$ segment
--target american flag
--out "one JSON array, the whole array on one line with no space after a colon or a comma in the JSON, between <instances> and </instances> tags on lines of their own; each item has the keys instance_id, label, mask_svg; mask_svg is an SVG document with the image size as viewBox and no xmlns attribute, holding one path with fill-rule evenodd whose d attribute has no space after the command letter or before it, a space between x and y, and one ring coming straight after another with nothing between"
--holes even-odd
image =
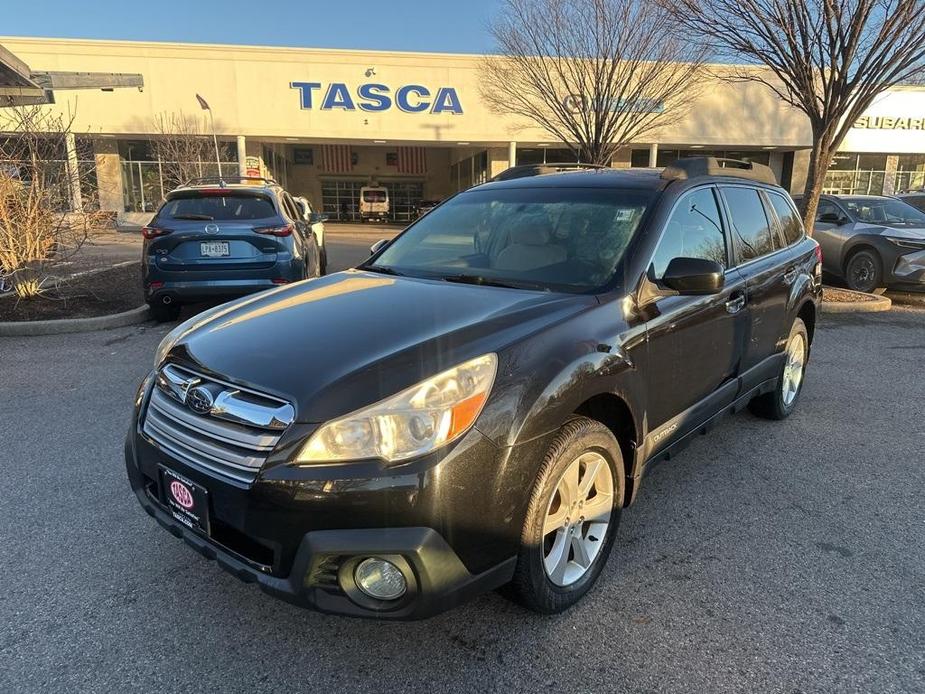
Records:
<instances>
[{"instance_id":1,"label":"american flag","mask_svg":"<svg viewBox=\"0 0 925 694\"><path fill-rule=\"evenodd\" d=\"M349 145L322 145L322 169L328 173L349 173L352 169L352 153Z\"/></svg>"},{"instance_id":2,"label":"american flag","mask_svg":"<svg viewBox=\"0 0 925 694\"><path fill-rule=\"evenodd\" d=\"M398 147L398 173L411 174L425 174L427 170L425 149L422 147Z\"/></svg>"}]
</instances>

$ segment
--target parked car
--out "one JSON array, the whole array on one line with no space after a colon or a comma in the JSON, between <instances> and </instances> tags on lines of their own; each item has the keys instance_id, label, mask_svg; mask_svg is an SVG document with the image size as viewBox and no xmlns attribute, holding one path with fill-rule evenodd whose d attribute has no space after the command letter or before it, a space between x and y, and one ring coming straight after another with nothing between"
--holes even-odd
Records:
<instances>
[{"instance_id":1,"label":"parked car","mask_svg":"<svg viewBox=\"0 0 925 694\"><path fill-rule=\"evenodd\" d=\"M440 200L420 200L415 207L415 217L419 218L434 209L438 205L440 204Z\"/></svg>"},{"instance_id":2,"label":"parked car","mask_svg":"<svg viewBox=\"0 0 925 694\"><path fill-rule=\"evenodd\" d=\"M321 261L321 274L324 275L327 271L327 255L325 243L325 223L329 217L325 214L316 211L306 197L302 196L292 197L300 213L302 218L306 223L311 231L314 235L320 250Z\"/></svg>"},{"instance_id":3,"label":"parked car","mask_svg":"<svg viewBox=\"0 0 925 694\"><path fill-rule=\"evenodd\" d=\"M825 271L844 280L848 287L857 291L879 293L890 287L925 289L925 213L895 198L883 196L841 195L822 195L817 212L813 236L821 246Z\"/></svg>"},{"instance_id":4,"label":"parked car","mask_svg":"<svg viewBox=\"0 0 925 694\"><path fill-rule=\"evenodd\" d=\"M691 158L659 172L605 170L550 174L481 185L455 196L411 225L356 269L220 306L177 327L159 345L153 370L140 386L125 450L128 477L140 503L160 524L230 572L281 599L327 612L390 619L424 618L503 584L527 607L546 614L566 609L591 589L611 552L622 509L636 499L646 471L713 426L722 415L749 406L761 416L784 420L799 404L821 294L819 246L805 235L792 202L765 166Z\"/></svg>"},{"instance_id":5,"label":"parked car","mask_svg":"<svg viewBox=\"0 0 925 694\"><path fill-rule=\"evenodd\" d=\"M359 207L358 205L360 217L363 222L375 221L387 221L390 213L390 202L388 189L384 187L374 186L365 186L360 189Z\"/></svg>"},{"instance_id":6,"label":"parked car","mask_svg":"<svg viewBox=\"0 0 925 694\"><path fill-rule=\"evenodd\" d=\"M921 190L914 191L910 191L897 194L895 197L921 211L925 212L925 191Z\"/></svg>"},{"instance_id":7,"label":"parked car","mask_svg":"<svg viewBox=\"0 0 925 694\"><path fill-rule=\"evenodd\" d=\"M143 230L142 279L146 299L155 318L160 321L176 320L182 304L214 299L232 298L320 275L322 271L321 251L313 233L289 194L275 182L263 179L242 179L243 183L227 183L223 180L199 179L170 192L151 221Z\"/></svg>"}]
</instances>

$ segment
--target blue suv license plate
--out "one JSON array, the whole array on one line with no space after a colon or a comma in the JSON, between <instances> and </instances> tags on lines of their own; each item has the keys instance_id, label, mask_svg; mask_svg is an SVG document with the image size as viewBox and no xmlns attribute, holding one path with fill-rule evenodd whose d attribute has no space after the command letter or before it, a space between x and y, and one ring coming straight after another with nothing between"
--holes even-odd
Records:
<instances>
[{"instance_id":1,"label":"blue suv license plate","mask_svg":"<svg viewBox=\"0 0 925 694\"><path fill-rule=\"evenodd\" d=\"M200 250L202 255L208 257L224 257L230 255L229 243L225 241L223 242L202 242Z\"/></svg>"}]
</instances>

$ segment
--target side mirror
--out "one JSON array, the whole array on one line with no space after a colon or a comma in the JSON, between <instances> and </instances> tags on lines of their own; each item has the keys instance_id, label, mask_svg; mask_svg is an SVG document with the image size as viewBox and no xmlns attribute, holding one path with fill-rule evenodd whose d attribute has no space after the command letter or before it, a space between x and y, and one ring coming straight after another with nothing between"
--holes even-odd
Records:
<instances>
[{"instance_id":1,"label":"side mirror","mask_svg":"<svg viewBox=\"0 0 925 694\"><path fill-rule=\"evenodd\" d=\"M681 295L706 295L718 293L724 286L724 267L716 261L697 258L678 257L671 260L661 280L662 284L676 291Z\"/></svg>"},{"instance_id":2,"label":"side mirror","mask_svg":"<svg viewBox=\"0 0 925 694\"><path fill-rule=\"evenodd\" d=\"M381 239L370 247L370 255L375 255L387 245L388 245L389 241L388 239Z\"/></svg>"},{"instance_id":3,"label":"side mirror","mask_svg":"<svg viewBox=\"0 0 925 694\"><path fill-rule=\"evenodd\" d=\"M313 224L318 223L322 223L328 221L329 216L321 213L314 212L309 215L309 222Z\"/></svg>"},{"instance_id":4,"label":"side mirror","mask_svg":"<svg viewBox=\"0 0 925 694\"><path fill-rule=\"evenodd\" d=\"M839 225L843 224L844 222L843 218L839 214L831 212L827 212L818 216L817 219L818 222Z\"/></svg>"}]
</instances>

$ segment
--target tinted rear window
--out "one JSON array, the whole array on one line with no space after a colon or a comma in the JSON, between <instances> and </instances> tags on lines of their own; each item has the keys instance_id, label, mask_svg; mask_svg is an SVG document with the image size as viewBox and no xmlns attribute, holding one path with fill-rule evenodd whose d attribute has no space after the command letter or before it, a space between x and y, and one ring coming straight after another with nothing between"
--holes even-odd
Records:
<instances>
[{"instance_id":1,"label":"tinted rear window","mask_svg":"<svg viewBox=\"0 0 925 694\"><path fill-rule=\"evenodd\" d=\"M366 202L386 202L386 192L382 191L363 191L363 200Z\"/></svg>"},{"instance_id":2,"label":"tinted rear window","mask_svg":"<svg viewBox=\"0 0 925 694\"><path fill-rule=\"evenodd\" d=\"M723 187L722 191L728 205L739 252L739 260L743 262L772 252L774 248L769 222L757 190L752 188L740 187Z\"/></svg>"},{"instance_id":3,"label":"tinted rear window","mask_svg":"<svg viewBox=\"0 0 925 694\"><path fill-rule=\"evenodd\" d=\"M261 196L234 194L225 196L219 195L196 196L176 198L165 203L158 214L159 219L184 219L210 221L215 220L254 220L265 219L278 216L271 199Z\"/></svg>"},{"instance_id":4,"label":"tinted rear window","mask_svg":"<svg viewBox=\"0 0 925 694\"><path fill-rule=\"evenodd\" d=\"M802 225L799 216L791 205L787 202L783 196L769 191L767 195L781 223L783 234L788 244L793 244L801 238L803 233Z\"/></svg>"}]
</instances>

